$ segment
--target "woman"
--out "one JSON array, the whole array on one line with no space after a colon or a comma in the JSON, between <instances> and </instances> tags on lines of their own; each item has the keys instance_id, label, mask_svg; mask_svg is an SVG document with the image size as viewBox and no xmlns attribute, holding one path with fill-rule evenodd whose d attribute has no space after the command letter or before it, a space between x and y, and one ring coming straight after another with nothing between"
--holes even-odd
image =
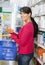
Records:
<instances>
[{"instance_id":1,"label":"woman","mask_svg":"<svg viewBox=\"0 0 45 65\"><path fill-rule=\"evenodd\" d=\"M30 8L25 6L26 7L22 7L20 10L21 17L22 19L25 23L25 24L21 29L17 35L15 32L11 33L10 38L11 38L16 42L17 42L19 46L18 53L19 51L18 60L18 65L29 65L30 60L33 58L34 52L34 37L37 35L38 31L38 27L33 18L31 17L32 13L31 9ZM36 29L37 29L37 30L36 31Z\"/></svg>"}]
</instances>

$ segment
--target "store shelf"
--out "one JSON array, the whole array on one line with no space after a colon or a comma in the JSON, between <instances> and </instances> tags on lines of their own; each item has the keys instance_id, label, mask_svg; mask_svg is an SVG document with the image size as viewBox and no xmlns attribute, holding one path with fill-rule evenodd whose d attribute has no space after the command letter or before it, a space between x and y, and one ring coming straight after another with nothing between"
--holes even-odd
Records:
<instances>
[{"instance_id":1,"label":"store shelf","mask_svg":"<svg viewBox=\"0 0 45 65\"><path fill-rule=\"evenodd\" d=\"M45 49L45 46L42 44L37 42L37 41L33 42L38 46L44 49Z\"/></svg>"},{"instance_id":2,"label":"store shelf","mask_svg":"<svg viewBox=\"0 0 45 65\"><path fill-rule=\"evenodd\" d=\"M37 41L35 40L34 41L34 42L37 46Z\"/></svg>"},{"instance_id":3,"label":"store shelf","mask_svg":"<svg viewBox=\"0 0 45 65\"><path fill-rule=\"evenodd\" d=\"M38 46L39 46L44 49L45 49L45 46L44 45L39 43Z\"/></svg>"},{"instance_id":4,"label":"store shelf","mask_svg":"<svg viewBox=\"0 0 45 65\"><path fill-rule=\"evenodd\" d=\"M41 2L42 1L40 1L36 3L32 5L30 6L33 7Z\"/></svg>"},{"instance_id":5,"label":"store shelf","mask_svg":"<svg viewBox=\"0 0 45 65\"><path fill-rule=\"evenodd\" d=\"M41 14L33 16L33 18L38 17L45 16L45 12L44 14Z\"/></svg>"},{"instance_id":6,"label":"store shelf","mask_svg":"<svg viewBox=\"0 0 45 65\"><path fill-rule=\"evenodd\" d=\"M34 21L38 22L39 26L39 33L37 33L41 36L40 37L39 36L37 41L34 41L34 45L35 43L37 47L41 47L41 48L45 49L45 42L43 41L44 39L43 38L43 34L45 34L45 7L44 9L45 5L45 0L37 0L39 1L35 0L31 0L30 5L29 3L29 7L33 8L32 9L32 15L33 13L32 17L36 20ZM34 53L34 56L41 65L45 65L44 62L45 64L45 57L44 59L45 56L45 52L43 55L43 59L42 60L38 57L36 53ZM43 22L42 23L42 21L43 21ZM36 48L35 47L35 49L36 49Z\"/></svg>"},{"instance_id":7,"label":"store shelf","mask_svg":"<svg viewBox=\"0 0 45 65\"><path fill-rule=\"evenodd\" d=\"M37 16L33 16L33 18L38 17L40 17L40 15L35 15Z\"/></svg>"},{"instance_id":8,"label":"store shelf","mask_svg":"<svg viewBox=\"0 0 45 65\"><path fill-rule=\"evenodd\" d=\"M45 13L41 14L38 16L45 16Z\"/></svg>"},{"instance_id":9,"label":"store shelf","mask_svg":"<svg viewBox=\"0 0 45 65\"><path fill-rule=\"evenodd\" d=\"M39 28L39 31L44 31L45 33L45 28Z\"/></svg>"},{"instance_id":10,"label":"store shelf","mask_svg":"<svg viewBox=\"0 0 45 65\"><path fill-rule=\"evenodd\" d=\"M39 58L36 54L35 52L34 56L41 65L43 65L43 61L39 59Z\"/></svg>"},{"instance_id":11,"label":"store shelf","mask_svg":"<svg viewBox=\"0 0 45 65\"><path fill-rule=\"evenodd\" d=\"M39 5L41 3L39 2L45 3L45 0L41 0L37 2L30 6L33 7L36 5Z\"/></svg>"},{"instance_id":12,"label":"store shelf","mask_svg":"<svg viewBox=\"0 0 45 65\"><path fill-rule=\"evenodd\" d=\"M23 27L21 25L17 25L16 27Z\"/></svg>"}]
</instances>

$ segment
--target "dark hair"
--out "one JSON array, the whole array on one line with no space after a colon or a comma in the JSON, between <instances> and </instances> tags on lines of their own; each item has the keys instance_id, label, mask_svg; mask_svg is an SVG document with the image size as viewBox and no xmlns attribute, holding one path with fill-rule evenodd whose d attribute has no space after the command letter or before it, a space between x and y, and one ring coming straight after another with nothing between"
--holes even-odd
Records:
<instances>
[{"instance_id":1,"label":"dark hair","mask_svg":"<svg viewBox=\"0 0 45 65\"><path fill-rule=\"evenodd\" d=\"M23 12L28 14L31 13L32 15L32 12L30 8L25 6L25 7L20 8L20 12Z\"/></svg>"},{"instance_id":2,"label":"dark hair","mask_svg":"<svg viewBox=\"0 0 45 65\"><path fill-rule=\"evenodd\" d=\"M34 18L31 17L32 23L33 21L34 31L34 37L37 37L38 31L38 25L35 21Z\"/></svg>"},{"instance_id":3,"label":"dark hair","mask_svg":"<svg viewBox=\"0 0 45 65\"><path fill-rule=\"evenodd\" d=\"M38 25L35 20L31 17L32 23L33 21L34 31L34 37L36 37L38 33ZM31 8L29 7L25 7L27 6L23 7L20 9L20 12L23 12L28 14L31 13L32 14Z\"/></svg>"}]
</instances>

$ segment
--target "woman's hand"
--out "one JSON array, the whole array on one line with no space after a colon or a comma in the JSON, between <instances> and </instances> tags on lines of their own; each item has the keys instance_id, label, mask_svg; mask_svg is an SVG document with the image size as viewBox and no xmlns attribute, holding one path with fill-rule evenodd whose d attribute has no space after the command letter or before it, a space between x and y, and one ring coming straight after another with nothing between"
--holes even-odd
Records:
<instances>
[{"instance_id":1,"label":"woman's hand","mask_svg":"<svg viewBox=\"0 0 45 65\"><path fill-rule=\"evenodd\" d=\"M14 30L7 26L5 29L7 32L12 33L14 32Z\"/></svg>"}]
</instances>

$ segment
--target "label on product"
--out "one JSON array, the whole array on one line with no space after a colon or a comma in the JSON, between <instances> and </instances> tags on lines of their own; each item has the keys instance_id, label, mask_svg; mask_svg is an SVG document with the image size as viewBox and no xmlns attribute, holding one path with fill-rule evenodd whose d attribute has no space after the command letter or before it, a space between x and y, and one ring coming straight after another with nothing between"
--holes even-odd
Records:
<instances>
[{"instance_id":1,"label":"label on product","mask_svg":"<svg viewBox=\"0 0 45 65\"><path fill-rule=\"evenodd\" d=\"M45 53L43 53L43 63L45 63Z\"/></svg>"},{"instance_id":2,"label":"label on product","mask_svg":"<svg viewBox=\"0 0 45 65\"><path fill-rule=\"evenodd\" d=\"M17 51L16 43L11 41L0 41L0 60L15 60Z\"/></svg>"}]
</instances>

